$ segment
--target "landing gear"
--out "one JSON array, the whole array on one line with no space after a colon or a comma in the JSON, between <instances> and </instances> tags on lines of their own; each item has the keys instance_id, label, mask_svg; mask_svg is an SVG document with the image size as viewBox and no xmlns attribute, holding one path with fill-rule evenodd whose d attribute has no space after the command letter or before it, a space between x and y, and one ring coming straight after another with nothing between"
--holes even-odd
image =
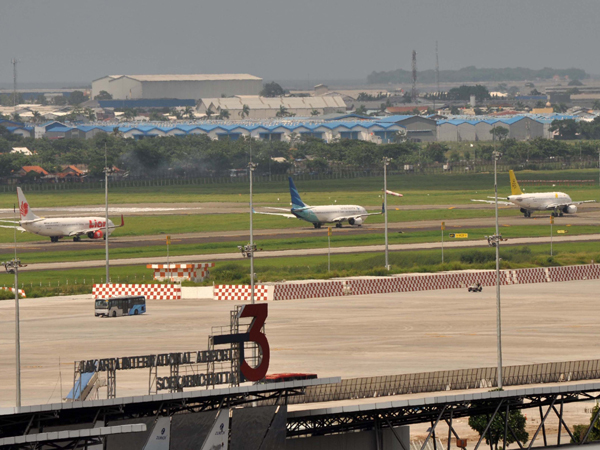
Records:
<instances>
[{"instance_id":1,"label":"landing gear","mask_svg":"<svg viewBox=\"0 0 600 450\"><path fill-rule=\"evenodd\" d=\"M524 213L524 217L526 218L530 218L531 216L531 211L527 211L527 210L522 213Z\"/></svg>"},{"instance_id":2,"label":"landing gear","mask_svg":"<svg viewBox=\"0 0 600 450\"><path fill-rule=\"evenodd\" d=\"M320 229L322 227L322 223L314 223L313 225L315 229Z\"/></svg>"},{"instance_id":3,"label":"landing gear","mask_svg":"<svg viewBox=\"0 0 600 450\"><path fill-rule=\"evenodd\" d=\"M337 222L336 224L336 228L342 228L342 224L341 222Z\"/></svg>"},{"instance_id":4,"label":"landing gear","mask_svg":"<svg viewBox=\"0 0 600 450\"><path fill-rule=\"evenodd\" d=\"M80 242L81 240L80 236L77 236L73 237L73 242Z\"/></svg>"},{"instance_id":5,"label":"landing gear","mask_svg":"<svg viewBox=\"0 0 600 450\"><path fill-rule=\"evenodd\" d=\"M54 242L58 242L59 238L54 236L51 236L51 242L56 243Z\"/></svg>"}]
</instances>

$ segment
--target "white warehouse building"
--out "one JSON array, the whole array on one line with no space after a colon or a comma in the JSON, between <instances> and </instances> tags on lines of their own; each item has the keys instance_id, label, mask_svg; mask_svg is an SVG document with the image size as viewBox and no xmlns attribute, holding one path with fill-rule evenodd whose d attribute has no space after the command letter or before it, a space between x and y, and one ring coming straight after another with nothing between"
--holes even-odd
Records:
<instances>
[{"instance_id":1,"label":"white warehouse building","mask_svg":"<svg viewBox=\"0 0 600 450\"><path fill-rule=\"evenodd\" d=\"M247 74L190 74L188 75L109 75L92 81L92 98L96 97L101 91L106 91L116 100L139 99L192 99L211 98L224 96L245 95L258 95L262 89L262 78Z\"/></svg>"}]
</instances>

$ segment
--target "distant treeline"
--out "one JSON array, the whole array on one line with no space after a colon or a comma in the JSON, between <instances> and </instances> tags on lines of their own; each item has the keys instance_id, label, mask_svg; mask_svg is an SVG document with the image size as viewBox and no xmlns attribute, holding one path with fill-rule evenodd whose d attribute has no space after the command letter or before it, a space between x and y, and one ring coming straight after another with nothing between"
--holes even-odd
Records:
<instances>
[{"instance_id":1,"label":"distant treeline","mask_svg":"<svg viewBox=\"0 0 600 450\"><path fill-rule=\"evenodd\" d=\"M457 70L444 70L440 71L440 81L445 82L487 82L522 81L540 79L550 79L557 75L564 78L566 75L572 80L580 80L590 77L584 70L574 68L568 69L562 69L544 68L540 70L535 70L524 68L476 68L474 65ZM373 72L367 78L368 84L401 83L412 83L412 72L408 70L398 69L398 70L383 72ZM436 83L436 77L435 70L431 69L418 72L418 82L423 83Z\"/></svg>"},{"instance_id":2,"label":"distant treeline","mask_svg":"<svg viewBox=\"0 0 600 450\"><path fill-rule=\"evenodd\" d=\"M140 140L127 139L109 134L99 134L91 139L64 139L56 140L23 138L10 134L0 126L0 179L6 180L27 165L39 165L50 173L58 173L64 165L87 164L90 171L89 180L99 179L103 174L105 148L108 156L108 164L116 166L127 173L133 179L216 177L230 176L230 170L247 168L250 152L253 156L253 162L258 163L255 173L259 176L271 174L324 174L339 173L350 170L380 170L383 156L392 158L392 169L402 169L405 164L421 167L435 166L448 162L484 163L491 161L493 143L475 143L474 147L460 152L441 142L424 143L400 142L378 145L372 142L343 139L328 143L314 138L302 139L297 135L292 142L274 142L240 139L235 141L223 140L211 140L207 135L195 135L180 137L162 137ZM597 161L600 141L582 140L572 142L537 138L526 143L504 138L498 144L505 163L564 161ZM586 130L590 138L600 139L600 120L588 124ZM29 156L10 152L12 147L27 147L36 154ZM566 134L570 124L556 123L557 128ZM32 183L40 176L31 173Z\"/></svg>"}]
</instances>

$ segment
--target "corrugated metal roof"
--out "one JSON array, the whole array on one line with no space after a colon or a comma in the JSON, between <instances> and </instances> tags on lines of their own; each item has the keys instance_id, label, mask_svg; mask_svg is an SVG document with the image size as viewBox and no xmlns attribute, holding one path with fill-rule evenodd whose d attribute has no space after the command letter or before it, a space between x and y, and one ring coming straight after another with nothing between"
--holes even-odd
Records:
<instances>
[{"instance_id":1,"label":"corrugated metal roof","mask_svg":"<svg viewBox=\"0 0 600 450\"><path fill-rule=\"evenodd\" d=\"M261 81L263 79L249 74L164 74L162 75L124 75L128 78L143 82L174 81L195 81L242 80L248 80ZM120 77L118 76L108 76L111 77Z\"/></svg>"},{"instance_id":2,"label":"corrugated metal roof","mask_svg":"<svg viewBox=\"0 0 600 450\"><path fill-rule=\"evenodd\" d=\"M277 110L282 106L288 109L312 109L335 108L341 108L346 109L346 104L341 96L317 97L273 97L247 96L236 96L227 98L206 98L202 99L202 103L208 108L212 104L215 108L231 110L241 110L245 104L252 110Z\"/></svg>"}]
</instances>

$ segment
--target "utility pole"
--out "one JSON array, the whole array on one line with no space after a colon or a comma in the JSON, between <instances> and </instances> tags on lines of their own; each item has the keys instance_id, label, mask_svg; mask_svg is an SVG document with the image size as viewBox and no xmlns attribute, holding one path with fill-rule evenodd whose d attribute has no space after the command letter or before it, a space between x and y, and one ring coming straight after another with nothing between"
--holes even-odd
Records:
<instances>
[{"instance_id":1,"label":"utility pole","mask_svg":"<svg viewBox=\"0 0 600 450\"><path fill-rule=\"evenodd\" d=\"M15 113L16 111L17 99L17 66L18 60L14 57L11 61L11 62L13 66L13 106Z\"/></svg>"},{"instance_id":2,"label":"utility pole","mask_svg":"<svg viewBox=\"0 0 600 450\"><path fill-rule=\"evenodd\" d=\"M494 178L495 200L495 235L487 237L489 245L494 246L496 251L496 303L497 311L496 310L497 319L497 387L501 389L503 385L502 374L502 359L501 330L501 312L500 289L500 262L499 251L500 243L502 239L499 233L498 206L497 164L498 159L502 156L500 152L494 150L493 154L494 164Z\"/></svg>"},{"instance_id":3,"label":"utility pole","mask_svg":"<svg viewBox=\"0 0 600 450\"><path fill-rule=\"evenodd\" d=\"M387 166L391 163L391 158L387 157L383 157L384 175L384 202L383 207L384 211L385 233L385 266L386 270L390 271L389 259L388 236L388 218L387 195Z\"/></svg>"},{"instance_id":4,"label":"utility pole","mask_svg":"<svg viewBox=\"0 0 600 450\"><path fill-rule=\"evenodd\" d=\"M26 267L20 263L19 259L16 258L11 261L3 262L3 264L7 273L15 275L14 283L15 303L15 345L16 367L16 406L21 408L21 360L20 356L21 352L20 347L20 318L19 301L18 278L18 271L20 267Z\"/></svg>"},{"instance_id":5,"label":"utility pole","mask_svg":"<svg viewBox=\"0 0 600 450\"><path fill-rule=\"evenodd\" d=\"M436 99L440 94L439 73L439 67L438 46L438 42L436 39L435 47L436 63L435 67L436 77L436 87L437 91L435 96L434 97L434 114L436 111Z\"/></svg>"},{"instance_id":6,"label":"utility pole","mask_svg":"<svg viewBox=\"0 0 600 450\"><path fill-rule=\"evenodd\" d=\"M253 231L253 172L257 165L252 162L252 146L250 141L250 156L248 166L250 197L249 206L250 204L250 269L251 291L251 304L255 304L255 291L254 268L254 254Z\"/></svg>"},{"instance_id":7,"label":"utility pole","mask_svg":"<svg viewBox=\"0 0 600 450\"><path fill-rule=\"evenodd\" d=\"M441 223L441 250L442 264L444 264L444 239L445 223L443 220Z\"/></svg>"},{"instance_id":8,"label":"utility pole","mask_svg":"<svg viewBox=\"0 0 600 450\"><path fill-rule=\"evenodd\" d=\"M107 148L105 143L105 166L104 170L105 176L105 232L104 230L105 238L105 248L106 270L106 285L110 284L109 269L109 247L108 214L108 171L109 171L107 163Z\"/></svg>"},{"instance_id":9,"label":"utility pole","mask_svg":"<svg viewBox=\"0 0 600 450\"><path fill-rule=\"evenodd\" d=\"M332 232L332 228L330 227L328 227L328 274L330 271L330 260L331 252L330 254L331 248L330 243L330 239Z\"/></svg>"},{"instance_id":10,"label":"utility pole","mask_svg":"<svg viewBox=\"0 0 600 450\"><path fill-rule=\"evenodd\" d=\"M412 85L411 98L413 103L416 103L417 99L417 92L416 88L417 76L417 52L413 49L412 56Z\"/></svg>"},{"instance_id":11,"label":"utility pole","mask_svg":"<svg viewBox=\"0 0 600 450\"><path fill-rule=\"evenodd\" d=\"M553 255L553 231L554 217L553 212L550 217L550 241L551 245L550 249L551 251L551 258Z\"/></svg>"}]
</instances>

